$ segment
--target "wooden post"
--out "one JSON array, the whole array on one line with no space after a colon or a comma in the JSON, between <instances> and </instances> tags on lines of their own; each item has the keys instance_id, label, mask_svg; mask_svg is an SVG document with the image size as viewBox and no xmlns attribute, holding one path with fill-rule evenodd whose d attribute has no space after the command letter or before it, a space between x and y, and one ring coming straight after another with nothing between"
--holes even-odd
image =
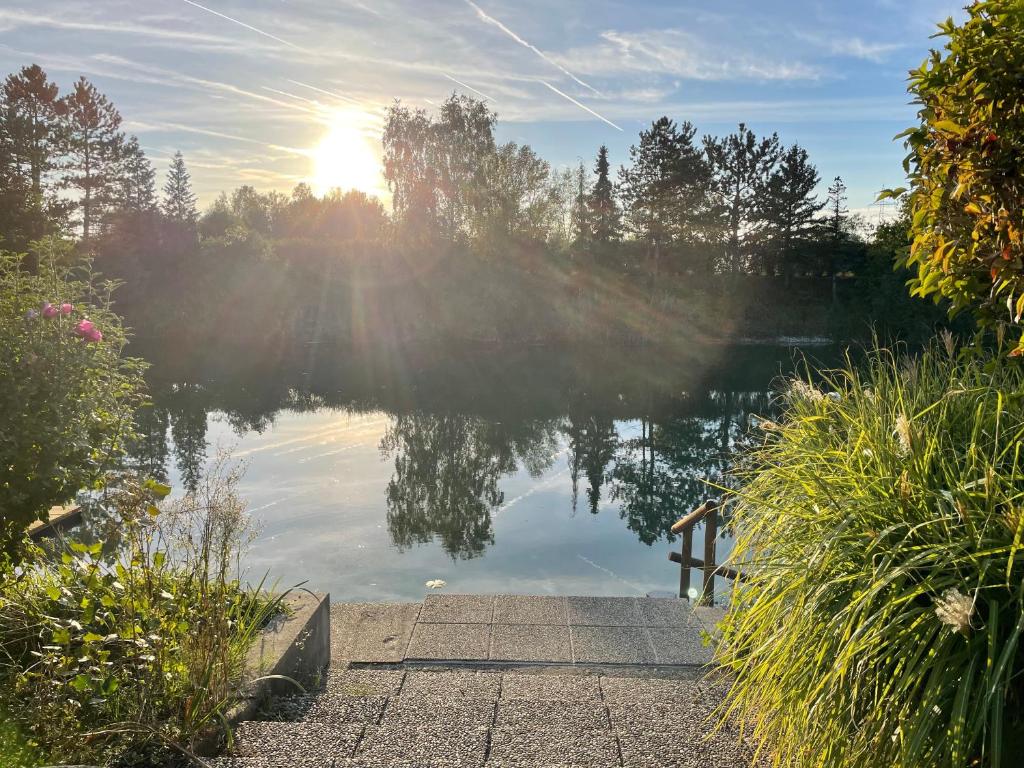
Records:
<instances>
[{"instance_id":1,"label":"wooden post","mask_svg":"<svg viewBox=\"0 0 1024 768\"><path fill-rule=\"evenodd\" d=\"M690 599L689 593L691 582L691 565L690 561L692 549L692 527L686 527L682 533L681 557L680 566L680 580L679 597L682 598Z\"/></svg>"},{"instance_id":2,"label":"wooden post","mask_svg":"<svg viewBox=\"0 0 1024 768\"><path fill-rule=\"evenodd\" d=\"M706 525L705 530L703 581L700 605L713 605L714 593L714 582L716 567L716 550L718 519L718 510L716 505L710 511L705 519Z\"/></svg>"}]
</instances>

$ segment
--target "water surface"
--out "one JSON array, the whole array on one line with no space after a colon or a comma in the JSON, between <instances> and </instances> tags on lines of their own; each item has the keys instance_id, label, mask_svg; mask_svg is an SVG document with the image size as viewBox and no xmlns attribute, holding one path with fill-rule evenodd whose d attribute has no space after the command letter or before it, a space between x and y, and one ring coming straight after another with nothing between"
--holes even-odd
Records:
<instances>
[{"instance_id":1,"label":"water surface","mask_svg":"<svg viewBox=\"0 0 1024 768\"><path fill-rule=\"evenodd\" d=\"M725 483L731 453L746 431L750 414L770 412L772 384L795 363L793 348L708 347L670 356L651 351L462 350L459 354L392 350L385 354L330 354L313 349L254 364L229 357L186 366L157 361L151 375L154 405L143 414L144 437L134 451L144 467L180 488L191 486L217 450L228 449L248 466L240 488L260 529L246 560L251 578L268 572L284 586L302 582L339 600L418 600L428 579L443 579L451 592L632 595L677 593L680 570L666 558L680 544L668 532L671 522L717 492L706 483ZM720 557L728 553L730 542L726 535L719 542Z\"/></svg>"}]
</instances>

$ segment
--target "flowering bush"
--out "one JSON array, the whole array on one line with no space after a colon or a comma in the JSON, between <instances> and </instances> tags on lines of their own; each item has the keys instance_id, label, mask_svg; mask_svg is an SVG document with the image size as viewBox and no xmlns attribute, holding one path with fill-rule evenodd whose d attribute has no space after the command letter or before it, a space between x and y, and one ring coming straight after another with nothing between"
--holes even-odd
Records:
<instances>
[{"instance_id":1,"label":"flowering bush","mask_svg":"<svg viewBox=\"0 0 1024 768\"><path fill-rule=\"evenodd\" d=\"M1024 480L1024 374L1014 362L959 355L948 337L946 349L930 349L918 359L901 360L887 352L873 352L863 369L852 367L827 375L823 388L799 381L788 390L783 418L763 424L763 443L748 455L732 510L737 539L733 564L748 578L736 585L719 658L737 677L727 705L749 723L780 766L850 768L945 768L1017 766L1024 751Z\"/></svg>"},{"instance_id":2,"label":"flowering bush","mask_svg":"<svg viewBox=\"0 0 1024 768\"><path fill-rule=\"evenodd\" d=\"M14 550L30 522L44 518L52 506L70 501L81 489L101 486L107 473L115 469L131 431L134 412L141 401L141 362L123 356L125 334L118 317L110 310L110 294L114 286L93 277L87 264L74 271L60 265L66 259L42 257L38 274L30 275L21 270L19 256L0 253L0 466L0 552ZM52 253L63 248L53 241L44 249Z\"/></svg>"}]
</instances>

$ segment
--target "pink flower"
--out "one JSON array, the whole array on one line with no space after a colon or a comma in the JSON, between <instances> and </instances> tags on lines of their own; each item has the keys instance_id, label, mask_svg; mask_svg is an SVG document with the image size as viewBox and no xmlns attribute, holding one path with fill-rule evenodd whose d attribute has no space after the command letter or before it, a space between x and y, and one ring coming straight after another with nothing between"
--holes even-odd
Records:
<instances>
[{"instance_id":1,"label":"pink flower","mask_svg":"<svg viewBox=\"0 0 1024 768\"><path fill-rule=\"evenodd\" d=\"M76 324L72 330L75 335L84 338L95 330L94 324L89 319L83 319Z\"/></svg>"},{"instance_id":2,"label":"pink flower","mask_svg":"<svg viewBox=\"0 0 1024 768\"><path fill-rule=\"evenodd\" d=\"M59 309L51 304L50 302L45 302L42 307L42 316L45 318L52 318L58 315Z\"/></svg>"},{"instance_id":3,"label":"pink flower","mask_svg":"<svg viewBox=\"0 0 1024 768\"><path fill-rule=\"evenodd\" d=\"M64 315L68 315L72 313L73 308L72 304L68 303L62 303L60 306L60 313Z\"/></svg>"},{"instance_id":4,"label":"pink flower","mask_svg":"<svg viewBox=\"0 0 1024 768\"><path fill-rule=\"evenodd\" d=\"M95 328L93 328L85 333L83 337L87 343L92 343L102 341L103 337L102 332Z\"/></svg>"}]
</instances>

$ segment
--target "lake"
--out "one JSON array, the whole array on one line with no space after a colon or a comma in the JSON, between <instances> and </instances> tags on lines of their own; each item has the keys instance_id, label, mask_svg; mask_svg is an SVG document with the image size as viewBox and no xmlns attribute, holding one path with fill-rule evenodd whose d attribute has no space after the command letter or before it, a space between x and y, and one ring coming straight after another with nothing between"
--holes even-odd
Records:
<instances>
[{"instance_id":1,"label":"lake","mask_svg":"<svg viewBox=\"0 0 1024 768\"><path fill-rule=\"evenodd\" d=\"M704 482L726 483L731 451L747 431L750 415L771 413L773 385L802 358L794 347L708 346L673 351L606 349L555 351L543 348L497 349L336 351L311 346L252 361L245 354L216 354L205 360L157 360L150 372L153 405L141 414L142 436L132 451L141 466L181 490L192 485L217 451L227 451L248 466L240 489L260 530L245 560L250 580L267 573L283 587L301 583L345 601L421 600L427 580L442 579L448 592L607 595L677 594L680 573L667 554L680 545L668 532L672 522L718 492ZM730 550L726 535L719 543L720 558Z\"/></svg>"}]
</instances>

